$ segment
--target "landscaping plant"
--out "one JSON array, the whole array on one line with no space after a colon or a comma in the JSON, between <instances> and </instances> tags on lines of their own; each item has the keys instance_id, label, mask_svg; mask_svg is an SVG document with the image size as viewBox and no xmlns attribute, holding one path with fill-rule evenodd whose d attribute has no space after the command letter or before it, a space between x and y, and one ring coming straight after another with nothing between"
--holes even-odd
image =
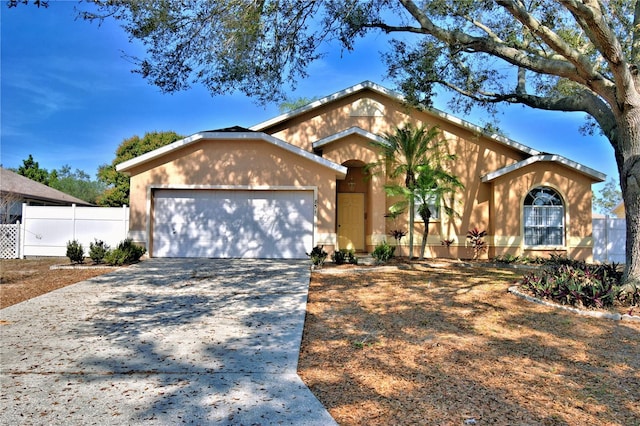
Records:
<instances>
[{"instance_id":1,"label":"landscaping plant","mask_svg":"<svg viewBox=\"0 0 640 426\"><path fill-rule=\"evenodd\" d=\"M315 246L310 253L305 253L310 257L313 266L318 267L322 267L328 255L328 253L324 250L322 245L318 246Z\"/></svg>"},{"instance_id":2,"label":"landscaping plant","mask_svg":"<svg viewBox=\"0 0 640 426\"><path fill-rule=\"evenodd\" d=\"M564 305L589 308L605 308L613 306L614 302L621 299L620 285L622 273L615 264L591 265L581 261L568 262L564 258L561 263L551 264L539 271L533 272L524 276L521 282L524 288L528 290L536 297L548 299Z\"/></svg>"},{"instance_id":3,"label":"landscaping plant","mask_svg":"<svg viewBox=\"0 0 640 426\"><path fill-rule=\"evenodd\" d=\"M70 258L71 263L83 263L84 259L84 250L82 245L77 240L67 241L66 253L66 257Z\"/></svg>"},{"instance_id":4,"label":"landscaping plant","mask_svg":"<svg viewBox=\"0 0 640 426\"><path fill-rule=\"evenodd\" d=\"M354 250L342 249L334 252L331 257L333 262L338 265L347 264L357 264L358 260L353 251Z\"/></svg>"},{"instance_id":5,"label":"landscaping plant","mask_svg":"<svg viewBox=\"0 0 640 426\"><path fill-rule=\"evenodd\" d=\"M89 257L93 260L94 263L98 264L103 263L104 259L106 255L109 250L109 247L104 241L95 239L94 242L90 243Z\"/></svg>"},{"instance_id":6,"label":"landscaping plant","mask_svg":"<svg viewBox=\"0 0 640 426\"><path fill-rule=\"evenodd\" d=\"M120 242L116 248L108 251L105 256L104 261L108 264L114 266L118 266L135 263L139 261L146 251L145 248L134 244L131 239L125 239L124 241Z\"/></svg>"},{"instance_id":7,"label":"landscaping plant","mask_svg":"<svg viewBox=\"0 0 640 426\"><path fill-rule=\"evenodd\" d=\"M385 263L394 257L396 247L390 245L385 241L376 245L374 251L372 252L372 256L375 260L377 264Z\"/></svg>"},{"instance_id":8,"label":"landscaping plant","mask_svg":"<svg viewBox=\"0 0 640 426\"><path fill-rule=\"evenodd\" d=\"M476 227L472 228L474 229L469 230L466 237L469 241L472 247L474 255L473 258L475 261L483 251L487 250L486 242L483 239L487 233L486 231L481 231Z\"/></svg>"}]
</instances>

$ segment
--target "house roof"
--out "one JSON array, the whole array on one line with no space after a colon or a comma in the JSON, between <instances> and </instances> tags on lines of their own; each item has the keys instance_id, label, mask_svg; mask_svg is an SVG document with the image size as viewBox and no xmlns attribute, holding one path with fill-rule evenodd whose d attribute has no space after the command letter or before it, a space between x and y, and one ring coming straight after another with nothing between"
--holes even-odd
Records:
<instances>
[{"instance_id":1,"label":"house roof","mask_svg":"<svg viewBox=\"0 0 640 426\"><path fill-rule=\"evenodd\" d=\"M489 173L481 177L482 182L490 182L502 176L538 162L553 162L561 164L580 173L589 177L597 182L601 182L606 179L606 175L593 169L568 159L559 155L543 153L542 154L534 155L526 159L501 168L495 171Z\"/></svg>"},{"instance_id":2,"label":"house roof","mask_svg":"<svg viewBox=\"0 0 640 426\"><path fill-rule=\"evenodd\" d=\"M92 204L80 199L30 179L4 168L0 168L0 191L4 193L13 194L21 198L54 203L74 204L91 206Z\"/></svg>"},{"instance_id":3,"label":"house roof","mask_svg":"<svg viewBox=\"0 0 640 426\"><path fill-rule=\"evenodd\" d=\"M261 131L329 103L344 98L360 91L369 90L383 95L402 103L406 102L405 97L401 94L386 88L370 81L365 81L310 103L302 107L280 115L271 119L257 124L251 127L250 130L257 131ZM476 133L480 133L486 137L528 155L538 155L540 152L518 142L495 133L489 133L481 127L471 123L432 107L423 107L425 112L438 117L446 121Z\"/></svg>"},{"instance_id":4,"label":"house roof","mask_svg":"<svg viewBox=\"0 0 640 426\"><path fill-rule=\"evenodd\" d=\"M488 182L503 175L514 171L533 163L544 161L555 162L586 175L598 183L607 178L605 174L573 161L559 155L543 153L518 142L495 133L488 133L485 129L435 108L429 107L424 107L423 111L453 124L484 136L496 142L529 156L524 160L499 169L482 177L482 182ZM302 107L255 125L249 129L256 131L261 131L290 119L301 115L311 110L361 91L369 90L391 98L399 102L405 102L405 97L401 94L369 81L365 81L310 103ZM314 142L312 147L315 149L351 134L357 134L370 139L376 139L380 137L364 130L356 128L351 128Z\"/></svg>"},{"instance_id":5,"label":"house roof","mask_svg":"<svg viewBox=\"0 0 640 426\"><path fill-rule=\"evenodd\" d=\"M202 140L261 140L276 146L311 161L319 164L333 170L342 178L347 174L347 168L332 162L265 133L247 130L237 127L233 127L228 129L221 129L224 131L207 131L194 134L186 138L177 141L116 165L116 171L126 172L137 166L171 153Z\"/></svg>"}]
</instances>

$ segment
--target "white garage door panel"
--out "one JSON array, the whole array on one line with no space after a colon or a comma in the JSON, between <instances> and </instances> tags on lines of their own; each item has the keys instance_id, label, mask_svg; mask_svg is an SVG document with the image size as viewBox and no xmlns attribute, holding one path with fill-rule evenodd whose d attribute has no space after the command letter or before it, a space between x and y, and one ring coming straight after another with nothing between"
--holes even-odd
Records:
<instances>
[{"instance_id":1,"label":"white garage door panel","mask_svg":"<svg viewBox=\"0 0 640 426\"><path fill-rule=\"evenodd\" d=\"M157 257L204 257L227 258L304 258L311 249L313 241L313 191L257 190L157 190L155 194L154 210L153 255Z\"/></svg>"}]
</instances>

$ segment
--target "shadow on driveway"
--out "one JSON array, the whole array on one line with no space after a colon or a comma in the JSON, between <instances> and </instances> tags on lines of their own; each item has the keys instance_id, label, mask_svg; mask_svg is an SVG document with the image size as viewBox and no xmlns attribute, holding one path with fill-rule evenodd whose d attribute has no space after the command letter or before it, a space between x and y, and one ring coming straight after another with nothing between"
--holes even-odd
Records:
<instances>
[{"instance_id":1,"label":"shadow on driveway","mask_svg":"<svg viewBox=\"0 0 640 426\"><path fill-rule=\"evenodd\" d=\"M0 311L2 344L0 354L2 364L0 418L3 424L174 424L178 423L253 424L336 424L329 414L297 376L296 369L304 321L309 279L308 261L192 259L150 259L137 265L79 283Z\"/></svg>"}]
</instances>

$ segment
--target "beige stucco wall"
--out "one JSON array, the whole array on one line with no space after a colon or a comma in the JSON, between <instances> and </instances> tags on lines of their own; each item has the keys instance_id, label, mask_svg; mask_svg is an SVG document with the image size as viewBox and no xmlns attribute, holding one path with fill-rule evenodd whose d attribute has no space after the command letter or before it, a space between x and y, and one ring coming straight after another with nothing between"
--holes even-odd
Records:
<instances>
[{"instance_id":1,"label":"beige stucco wall","mask_svg":"<svg viewBox=\"0 0 640 426\"><path fill-rule=\"evenodd\" d=\"M492 226L490 232L493 236L493 255L516 254L524 254L531 257L538 256L547 257L551 253L568 254L571 258L592 260L592 224L591 209L592 198L591 181L585 176L555 163L544 162L531 165L496 179L493 183L491 208ZM523 205L526 194L532 189L539 186L547 186L553 188L561 195L565 208L565 247L532 248L524 246L523 235Z\"/></svg>"},{"instance_id":2,"label":"beige stucco wall","mask_svg":"<svg viewBox=\"0 0 640 426\"><path fill-rule=\"evenodd\" d=\"M381 135L394 132L395 128L409 122L415 125L439 126L450 153L456 154L456 160L450 163L450 172L459 177L465 188L456 193L454 205L457 215L453 218L445 217L431 224L428 242L430 255L438 256L471 257L472 253L466 246L466 232L473 227L487 230L491 228L490 217L491 185L481 183L481 176L524 159L528 156L511 147L484 136L474 129L465 127L428 112L411 109L391 98L370 90L364 90L281 123L264 131L310 151L314 142L354 127L359 127L373 134ZM379 239L386 236L389 241L394 241L387 236L395 225L384 217L394 200L386 199L382 186L384 178L376 177L377 182L371 184L368 193L368 205L366 229L367 239L367 250L371 251ZM376 152L371 149L369 140L357 135L351 135L322 147L323 157L340 164L350 160L360 160L364 163L370 163L377 160ZM420 244L425 225L417 221L414 229L416 246ZM408 226L408 213L397 223L405 230ZM454 239L454 245L449 248L441 246L441 240ZM408 236L401 242L408 245Z\"/></svg>"},{"instance_id":3,"label":"beige stucco wall","mask_svg":"<svg viewBox=\"0 0 640 426\"><path fill-rule=\"evenodd\" d=\"M317 187L317 215L316 234L335 233L335 216L336 172L326 167L262 140L204 140L185 147L161 158L147 163L131 170L130 228L132 235L154 232L150 229L152 210L152 192L148 188L157 187L213 187L218 186L267 187Z\"/></svg>"}]
</instances>

